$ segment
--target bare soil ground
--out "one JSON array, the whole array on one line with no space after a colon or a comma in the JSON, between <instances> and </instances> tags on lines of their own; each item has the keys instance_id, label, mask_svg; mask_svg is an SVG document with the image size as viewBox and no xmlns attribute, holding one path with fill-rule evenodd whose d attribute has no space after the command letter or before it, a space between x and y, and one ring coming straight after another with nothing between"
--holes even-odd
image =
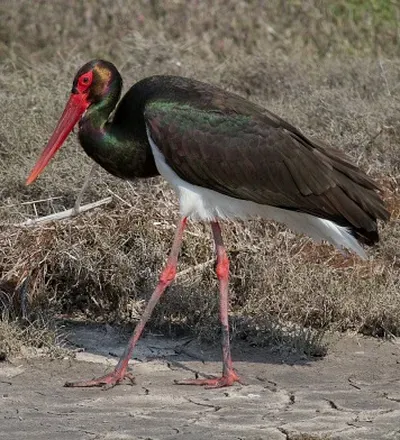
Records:
<instances>
[{"instance_id":1,"label":"bare soil ground","mask_svg":"<svg viewBox=\"0 0 400 440\"><path fill-rule=\"evenodd\" d=\"M95 377L109 370L124 347L125 342L119 333L110 327L88 326L75 326L70 329L68 338L71 343L87 349L74 359L51 360L44 358L18 359L0 364L0 438L17 440L30 439L148 439L179 439L202 440L206 438L233 440L316 440L326 439L361 440L400 439L400 345L396 342L382 342L364 337L331 337L329 355L314 361L295 354L283 356L273 351L250 346L246 343L236 343L233 352L237 368L247 384L212 391L197 387L173 385L173 381L188 377L218 374L221 367L219 350L187 339L167 339L159 335L151 335L141 340L131 366L136 375L136 385L120 385L111 390L62 388L66 380Z\"/></svg>"}]
</instances>

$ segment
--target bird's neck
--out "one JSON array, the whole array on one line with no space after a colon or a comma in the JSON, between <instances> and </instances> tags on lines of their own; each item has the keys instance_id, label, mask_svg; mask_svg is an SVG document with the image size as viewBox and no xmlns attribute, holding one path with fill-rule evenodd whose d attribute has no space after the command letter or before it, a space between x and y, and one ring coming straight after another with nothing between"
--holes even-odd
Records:
<instances>
[{"instance_id":1,"label":"bird's neck","mask_svg":"<svg viewBox=\"0 0 400 440\"><path fill-rule=\"evenodd\" d=\"M136 177L150 177L158 174L147 140L134 131L125 129L126 124L122 125L109 121L110 115L117 103L119 98L120 93L110 93L110 95L98 103L91 105L85 114L81 119L79 126L79 140L86 153L95 161L101 165L105 170L114 175L126 179L133 179Z\"/></svg>"}]
</instances>

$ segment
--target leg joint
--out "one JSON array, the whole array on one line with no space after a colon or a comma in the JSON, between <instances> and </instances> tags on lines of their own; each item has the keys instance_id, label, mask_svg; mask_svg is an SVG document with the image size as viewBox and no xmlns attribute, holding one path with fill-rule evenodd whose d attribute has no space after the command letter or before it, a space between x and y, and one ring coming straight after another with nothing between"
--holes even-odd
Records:
<instances>
[{"instance_id":1,"label":"leg joint","mask_svg":"<svg viewBox=\"0 0 400 440\"><path fill-rule=\"evenodd\" d=\"M160 278L160 282L166 285L169 285L174 279L176 275L176 267L172 265L167 265L163 271L162 272Z\"/></svg>"},{"instance_id":2,"label":"leg joint","mask_svg":"<svg viewBox=\"0 0 400 440\"><path fill-rule=\"evenodd\" d=\"M219 280L226 280L229 276L229 261L228 257L225 255L220 258L218 258L216 269L216 273Z\"/></svg>"}]
</instances>

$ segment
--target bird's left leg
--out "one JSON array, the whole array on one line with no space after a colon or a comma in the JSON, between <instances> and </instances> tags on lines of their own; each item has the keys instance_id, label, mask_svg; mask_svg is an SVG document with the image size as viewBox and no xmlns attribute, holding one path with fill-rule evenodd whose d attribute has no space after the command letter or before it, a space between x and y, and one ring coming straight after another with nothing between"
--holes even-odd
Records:
<instances>
[{"instance_id":1,"label":"bird's left leg","mask_svg":"<svg viewBox=\"0 0 400 440\"><path fill-rule=\"evenodd\" d=\"M217 378L205 379L189 379L181 381L175 383L182 385L203 385L209 388L217 388L230 386L237 382L241 383L240 378L233 368L230 346L228 313L229 301L229 260L223 243L220 226L218 222L214 220L211 224L216 250L217 258L216 273L219 280L220 300L220 315L222 338L222 345L223 365L222 376Z\"/></svg>"},{"instance_id":2,"label":"bird's left leg","mask_svg":"<svg viewBox=\"0 0 400 440\"><path fill-rule=\"evenodd\" d=\"M117 365L113 371L106 375L95 379L75 382L66 382L64 386L69 387L94 387L101 386L107 389L113 387L121 382L125 379L129 379L133 384L134 380L133 375L128 370L128 363L131 358L133 351L154 308L167 287L171 284L175 277L179 253L181 248L183 235L187 222L187 218L185 217L180 220L178 225L171 251L168 258L166 266L162 272L158 284L151 297L145 309L139 322L136 327L126 348Z\"/></svg>"}]
</instances>

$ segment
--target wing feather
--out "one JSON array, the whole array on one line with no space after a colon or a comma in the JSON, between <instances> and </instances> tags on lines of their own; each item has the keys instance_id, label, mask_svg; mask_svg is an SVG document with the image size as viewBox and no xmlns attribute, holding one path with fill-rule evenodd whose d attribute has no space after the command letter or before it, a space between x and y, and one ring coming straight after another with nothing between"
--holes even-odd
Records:
<instances>
[{"instance_id":1,"label":"wing feather","mask_svg":"<svg viewBox=\"0 0 400 440\"><path fill-rule=\"evenodd\" d=\"M296 129L270 112L247 114L245 107L241 113L238 109L212 111L191 105L153 102L145 110L145 119L150 135L164 156L167 163L181 178L192 184L211 189L235 198L248 200L285 209L308 213L360 230L362 235L376 232L376 218L387 219L388 214L376 190L376 184L352 163L343 152L324 146L321 142L309 140Z\"/></svg>"}]
</instances>

